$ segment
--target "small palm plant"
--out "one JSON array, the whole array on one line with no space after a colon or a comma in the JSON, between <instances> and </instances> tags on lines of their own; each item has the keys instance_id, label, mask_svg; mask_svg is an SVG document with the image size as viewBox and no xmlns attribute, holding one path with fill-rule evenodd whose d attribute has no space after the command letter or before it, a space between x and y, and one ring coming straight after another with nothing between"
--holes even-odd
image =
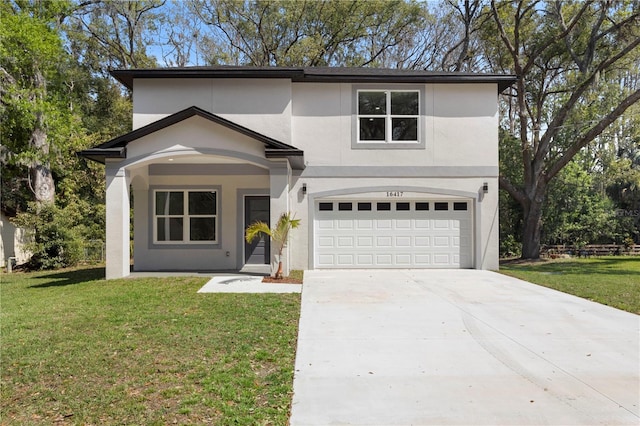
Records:
<instances>
[{"instance_id":1,"label":"small palm plant","mask_svg":"<svg viewBox=\"0 0 640 426\"><path fill-rule=\"evenodd\" d=\"M245 234L245 238L248 243L263 235L270 237L274 245L277 252L278 265L278 269L275 275L276 279L283 279L283 272L282 253L287 244L290 230L298 227L300 223L300 219L293 218L288 212L281 215L275 227L272 229L265 223L261 221L257 221L247 227Z\"/></svg>"}]
</instances>

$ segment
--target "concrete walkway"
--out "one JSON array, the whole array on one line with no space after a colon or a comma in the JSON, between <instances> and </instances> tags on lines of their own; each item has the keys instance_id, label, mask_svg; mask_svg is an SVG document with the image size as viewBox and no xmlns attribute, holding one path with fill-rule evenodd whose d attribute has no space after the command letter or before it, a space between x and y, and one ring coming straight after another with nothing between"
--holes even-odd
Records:
<instances>
[{"instance_id":1,"label":"concrete walkway","mask_svg":"<svg viewBox=\"0 0 640 426\"><path fill-rule=\"evenodd\" d=\"M300 293L303 285L297 284L262 283L263 276L230 275L232 276L217 276L210 279L197 293Z\"/></svg>"},{"instance_id":2,"label":"concrete walkway","mask_svg":"<svg viewBox=\"0 0 640 426\"><path fill-rule=\"evenodd\" d=\"M600 425L640 425L640 362L639 347L640 317L621 311L488 271L462 270L386 270L382 271L306 271L302 297L302 308L295 373L291 425Z\"/></svg>"}]
</instances>

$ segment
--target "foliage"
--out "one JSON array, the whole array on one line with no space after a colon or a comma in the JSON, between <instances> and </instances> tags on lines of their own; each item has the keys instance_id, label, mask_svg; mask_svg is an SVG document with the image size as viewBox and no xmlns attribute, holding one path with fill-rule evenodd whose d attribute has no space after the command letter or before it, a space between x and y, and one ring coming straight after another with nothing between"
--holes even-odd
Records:
<instances>
[{"instance_id":1,"label":"foliage","mask_svg":"<svg viewBox=\"0 0 640 426\"><path fill-rule=\"evenodd\" d=\"M70 2L19 2L0 3L0 70L2 102L0 106L3 117L0 121L2 176L2 210L12 216L21 215L18 221L33 228L38 246L31 267L50 268L76 263L78 240L104 240L104 168L79 159L75 152L131 130L131 103L112 79L93 67L99 64L86 62L91 58L81 48L83 39L63 22L79 10ZM40 216L37 206L28 206L33 200L41 204L44 211ZM48 217L53 217L51 224L46 222ZM55 197L55 206L49 205Z\"/></svg>"},{"instance_id":2,"label":"foliage","mask_svg":"<svg viewBox=\"0 0 640 426\"><path fill-rule=\"evenodd\" d=\"M229 64L263 66L378 66L386 53L394 47L414 38L425 25L424 11L419 3L399 0L371 0L366 2L355 0L336 1L322 0L283 0L255 2L251 1L216 0L209 2L190 2L191 10L210 28L201 28L200 37L205 62L212 64L224 63Z\"/></svg>"},{"instance_id":3,"label":"foliage","mask_svg":"<svg viewBox=\"0 0 640 426\"><path fill-rule=\"evenodd\" d=\"M272 243L274 243L278 258L279 265L275 277L278 278L282 278L282 259L283 251L288 241L290 230L298 227L301 220L293 218L290 212L286 212L281 214L278 221L273 229L270 229L266 223L261 221L257 221L247 227L245 234L245 238L248 243L250 243L260 236L267 236L271 238Z\"/></svg>"},{"instance_id":4,"label":"foliage","mask_svg":"<svg viewBox=\"0 0 640 426\"><path fill-rule=\"evenodd\" d=\"M63 148L69 133L70 120L60 95L60 69L65 67L65 57L60 36L52 26L52 10L63 2L50 8L44 7L38 10L27 7L13 9L10 3L0 4L0 102L3 118L0 123L0 129L3 136L2 153L2 165L20 188L12 188L24 198L31 197L38 202L50 202L54 200L55 190L50 166L55 163L56 152ZM12 201L19 203L20 197L12 197Z\"/></svg>"},{"instance_id":5,"label":"foliage","mask_svg":"<svg viewBox=\"0 0 640 426\"><path fill-rule=\"evenodd\" d=\"M539 253L544 201L548 194L550 183L577 154L595 140L633 105L640 99L640 93L636 80L630 85L620 84L639 59L640 33L640 11L636 2L538 2L523 0L516 2L491 2L491 25L487 25L483 31L489 58L495 68L516 73L519 79L506 107L509 120L507 129L519 142L520 157L517 164L522 171L522 181L514 181L503 169L499 183L522 207L524 217L523 230L523 258L537 258Z\"/></svg>"},{"instance_id":6,"label":"foliage","mask_svg":"<svg viewBox=\"0 0 640 426\"><path fill-rule=\"evenodd\" d=\"M22 213L17 216L16 223L27 230L31 235L31 242L26 245L26 250L33 254L27 266L31 269L54 269L77 265L82 257L82 241L79 235L73 227L73 217L69 215L69 211L60 209L53 204L39 205L32 203L27 212Z\"/></svg>"},{"instance_id":7,"label":"foliage","mask_svg":"<svg viewBox=\"0 0 640 426\"><path fill-rule=\"evenodd\" d=\"M117 68L135 68L156 67L156 60L147 54L147 49L152 43L151 34L156 31L156 20L161 18L157 10L165 4L167 0L138 0L134 1L100 1L86 2L71 15L67 30L73 34L73 45L81 54L83 63L96 72L105 73L108 69Z\"/></svg>"},{"instance_id":8,"label":"foliage","mask_svg":"<svg viewBox=\"0 0 640 426\"><path fill-rule=\"evenodd\" d=\"M104 282L104 267L50 272L6 274L2 278L1 344L0 411L3 425L47 424L217 424L221 425L286 424L291 400L296 339L300 300L298 294L197 294L206 279L193 277L153 278L133 278Z\"/></svg>"},{"instance_id":9,"label":"foliage","mask_svg":"<svg viewBox=\"0 0 640 426\"><path fill-rule=\"evenodd\" d=\"M39 6L20 1L13 8L11 3L3 3L0 30L0 63L2 74L2 119L0 123L2 138L3 194L2 209L12 215L26 211L29 201L44 201L38 195L38 183L34 176L34 169L44 169L52 181L44 184L47 190L55 191L56 201L61 209L77 198L99 203L105 194L88 196L92 188L101 189L102 173L76 158L75 152L95 143L105 131L105 124L110 124L108 107L100 109L94 107L104 102L104 97L90 89L96 81L65 49L60 19L70 12L70 4L63 2L47 2ZM100 120L98 125L91 125L93 120ZM34 143L37 138L42 143Z\"/></svg>"},{"instance_id":10,"label":"foliage","mask_svg":"<svg viewBox=\"0 0 640 426\"><path fill-rule=\"evenodd\" d=\"M607 198L593 189L593 178L575 161L568 164L551 184L545 202L542 230L542 240L547 244L576 244L620 242L625 237L619 233L612 203Z\"/></svg>"},{"instance_id":11,"label":"foliage","mask_svg":"<svg viewBox=\"0 0 640 426\"><path fill-rule=\"evenodd\" d=\"M131 129L132 109L131 96L107 74L110 68L155 67L163 60L165 65L360 66L478 72L509 72L521 78L501 99L500 142L500 235L502 252L518 252L513 238L523 241L524 257L535 257L540 243L565 240L618 241L627 237L640 238L640 196L640 90L640 10L638 2L552 1L518 0L511 2L474 0L418 1L411 0L333 1L251 1L217 0L200 1L144 0L132 2L62 0L58 1L12 0L0 2L0 115L2 182L1 209L10 215L26 211L29 201L55 198L58 209L88 213L74 224L76 232L91 239L104 239L104 168L75 158L74 152L123 134ZM562 191L575 187L581 190L567 198ZM622 213L609 220L606 210Z\"/></svg>"},{"instance_id":12,"label":"foliage","mask_svg":"<svg viewBox=\"0 0 640 426\"><path fill-rule=\"evenodd\" d=\"M541 285L634 313L640 315L640 257L625 256L584 259L563 259L550 261L519 263L510 263L501 265L500 272Z\"/></svg>"},{"instance_id":13,"label":"foliage","mask_svg":"<svg viewBox=\"0 0 640 426\"><path fill-rule=\"evenodd\" d=\"M517 240L513 234L506 234L505 236L500 238L500 245L499 249L500 257L520 257L521 253L522 244Z\"/></svg>"}]
</instances>

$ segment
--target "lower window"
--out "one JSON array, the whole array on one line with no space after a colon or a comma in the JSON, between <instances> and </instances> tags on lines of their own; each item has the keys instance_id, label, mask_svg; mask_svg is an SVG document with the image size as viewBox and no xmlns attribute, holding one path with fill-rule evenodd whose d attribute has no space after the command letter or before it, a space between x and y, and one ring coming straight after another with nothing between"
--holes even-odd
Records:
<instances>
[{"instance_id":1,"label":"lower window","mask_svg":"<svg viewBox=\"0 0 640 426\"><path fill-rule=\"evenodd\" d=\"M217 190L200 190L196 191L182 190L175 190L167 191L157 190L154 194L154 243L187 243L192 244L217 242L217 209Z\"/></svg>"}]
</instances>

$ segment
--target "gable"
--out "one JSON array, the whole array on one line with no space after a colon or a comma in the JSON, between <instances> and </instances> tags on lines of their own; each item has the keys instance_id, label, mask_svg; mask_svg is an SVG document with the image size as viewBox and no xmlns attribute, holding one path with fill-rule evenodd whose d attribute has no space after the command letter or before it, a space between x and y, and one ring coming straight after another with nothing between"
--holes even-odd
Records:
<instances>
[{"instance_id":1,"label":"gable","mask_svg":"<svg viewBox=\"0 0 640 426\"><path fill-rule=\"evenodd\" d=\"M293 168L304 168L304 162L302 161L303 151L245 127L197 107L193 106L168 116L90 149L82 151L78 154L93 161L104 163L107 158L128 158L127 150L130 143L147 138L149 136L170 128L193 117L197 117L220 126L227 131L261 143L264 147L264 155L268 158L276 158L289 157ZM134 154L140 154L138 147L135 147Z\"/></svg>"}]
</instances>

